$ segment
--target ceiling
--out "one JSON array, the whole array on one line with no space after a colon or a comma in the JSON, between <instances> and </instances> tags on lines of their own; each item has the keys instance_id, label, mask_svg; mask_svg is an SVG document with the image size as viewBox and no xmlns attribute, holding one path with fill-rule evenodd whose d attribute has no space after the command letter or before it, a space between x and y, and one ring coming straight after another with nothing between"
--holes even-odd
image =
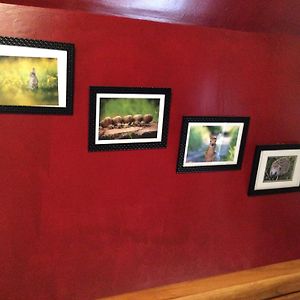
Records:
<instances>
[{"instance_id":1,"label":"ceiling","mask_svg":"<svg viewBox=\"0 0 300 300\"><path fill-rule=\"evenodd\" d=\"M188 24L203 26L224 28L243 31L300 34L300 0L72 0L4 0L3 3L52 8L87 11L91 13L118 16L162 22Z\"/></svg>"}]
</instances>

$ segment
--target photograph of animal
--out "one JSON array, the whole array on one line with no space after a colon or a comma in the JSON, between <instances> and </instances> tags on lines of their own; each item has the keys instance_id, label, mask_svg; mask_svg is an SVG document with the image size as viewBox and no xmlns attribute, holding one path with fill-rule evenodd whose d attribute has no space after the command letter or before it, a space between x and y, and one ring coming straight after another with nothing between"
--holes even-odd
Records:
<instances>
[{"instance_id":1,"label":"photograph of animal","mask_svg":"<svg viewBox=\"0 0 300 300\"><path fill-rule=\"evenodd\" d=\"M224 126L211 126L198 124L194 124L190 127L186 156L186 161L193 163L201 162L206 163L226 162L233 161L235 156L236 150L237 139L239 131L239 127L232 124Z\"/></svg>"},{"instance_id":2,"label":"photograph of animal","mask_svg":"<svg viewBox=\"0 0 300 300\"><path fill-rule=\"evenodd\" d=\"M98 138L102 140L136 139L149 138L156 138L158 133L159 113L159 107L160 99L137 98L139 99L122 97L123 98L103 98L100 103L99 128L99 134Z\"/></svg>"},{"instance_id":3,"label":"photograph of animal","mask_svg":"<svg viewBox=\"0 0 300 300\"><path fill-rule=\"evenodd\" d=\"M296 161L296 157L294 156L284 156L282 157L269 157L267 161L264 179L264 182L272 181L287 180L291 180L293 176L295 163Z\"/></svg>"},{"instance_id":4,"label":"photograph of animal","mask_svg":"<svg viewBox=\"0 0 300 300\"><path fill-rule=\"evenodd\" d=\"M32 68L32 71L30 72L29 79L29 87L31 90L35 90L38 89L38 79L36 73L35 68Z\"/></svg>"},{"instance_id":5,"label":"photograph of animal","mask_svg":"<svg viewBox=\"0 0 300 300\"><path fill-rule=\"evenodd\" d=\"M211 162L215 160L216 154L216 147L217 137L215 135L211 135L210 138L210 142L208 147L205 153L205 161L207 162Z\"/></svg>"},{"instance_id":6,"label":"photograph of animal","mask_svg":"<svg viewBox=\"0 0 300 300\"><path fill-rule=\"evenodd\" d=\"M54 106L59 104L58 85L58 61L56 58L34 57L0 56L0 105L41 106L45 105Z\"/></svg>"}]
</instances>

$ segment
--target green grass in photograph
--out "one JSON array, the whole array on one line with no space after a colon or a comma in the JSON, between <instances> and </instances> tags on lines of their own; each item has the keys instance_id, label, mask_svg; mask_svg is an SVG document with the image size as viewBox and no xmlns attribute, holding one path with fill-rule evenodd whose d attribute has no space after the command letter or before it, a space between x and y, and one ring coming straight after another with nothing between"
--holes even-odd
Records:
<instances>
[{"instance_id":1,"label":"green grass in photograph","mask_svg":"<svg viewBox=\"0 0 300 300\"><path fill-rule=\"evenodd\" d=\"M102 98L100 105L100 120L102 120L106 117L124 116L128 115L143 114L141 115L148 114L152 114L153 118L153 122L158 122L159 114L159 105L160 99L139 99L133 98L135 99L127 98L122 99L120 98L116 98L106 99Z\"/></svg>"},{"instance_id":2,"label":"green grass in photograph","mask_svg":"<svg viewBox=\"0 0 300 300\"><path fill-rule=\"evenodd\" d=\"M188 152L192 152L197 151L203 147L206 143L205 144L205 139L208 139L209 141L209 135L210 133L207 127L205 126L191 126L189 135L188 146Z\"/></svg>"},{"instance_id":3,"label":"green grass in photograph","mask_svg":"<svg viewBox=\"0 0 300 300\"><path fill-rule=\"evenodd\" d=\"M0 56L0 105L32 106L54 105L58 105L58 85L57 62L57 58L45 58L23 57Z\"/></svg>"}]
</instances>

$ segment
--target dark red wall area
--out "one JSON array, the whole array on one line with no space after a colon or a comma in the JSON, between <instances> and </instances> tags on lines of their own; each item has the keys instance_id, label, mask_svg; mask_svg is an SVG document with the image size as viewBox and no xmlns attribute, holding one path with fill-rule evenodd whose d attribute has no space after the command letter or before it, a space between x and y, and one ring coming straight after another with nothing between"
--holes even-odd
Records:
<instances>
[{"instance_id":1,"label":"dark red wall area","mask_svg":"<svg viewBox=\"0 0 300 300\"><path fill-rule=\"evenodd\" d=\"M33 6L48 8L57 8L69 10L78 10L96 14L105 14L119 16L126 16L132 18L152 20L170 23L190 24L204 26L229 29L242 31L265 32L295 34L300 34L300 4L299 0L268 0L253 0L249 1L237 0L216 0L212 1L206 0L191 0L147 1L139 0L141 1L124 0L120 1L112 0L78 0L74 1L66 0L2 0L1 2L6 3Z\"/></svg>"},{"instance_id":2,"label":"dark red wall area","mask_svg":"<svg viewBox=\"0 0 300 300\"><path fill-rule=\"evenodd\" d=\"M300 257L300 193L253 197L246 196L255 144L300 142L299 117L300 38L295 36L247 33L122 19L76 12L5 5L0 4L0 35L75 43L76 50L74 104L74 116L12 114L0 114L0 299L13 300L83 300L248 268ZM172 94L168 145L166 149L138 150L88 153L88 129L89 89L90 85L162 87L172 87ZM182 115L250 116L251 120L242 169L238 171L175 174Z\"/></svg>"}]
</instances>

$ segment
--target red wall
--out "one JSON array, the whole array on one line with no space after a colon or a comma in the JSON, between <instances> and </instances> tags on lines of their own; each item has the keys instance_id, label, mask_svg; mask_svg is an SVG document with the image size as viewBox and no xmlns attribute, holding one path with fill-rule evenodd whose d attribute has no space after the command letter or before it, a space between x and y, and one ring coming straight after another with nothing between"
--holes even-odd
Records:
<instances>
[{"instance_id":1,"label":"red wall","mask_svg":"<svg viewBox=\"0 0 300 300\"><path fill-rule=\"evenodd\" d=\"M300 39L295 36L258 34L146 22L91 15L85 13L5 5L0 4L0 35L71 42L76 45L74 116L63 116L4 114L0 115L0 270L0 299L13 300L82 300L243 269L300 257L300 204L299 193L282 194L248 198L247 191L255 144L300 142L299 119L299 101ZM172 87L172 96L168 145L167 149L141 150L89 153L87 149L88 131L89 85L164 87ZM251 120L242 170L187 174L175 174L182 115L250 116Z\"/></svg>"}]
</instances>

